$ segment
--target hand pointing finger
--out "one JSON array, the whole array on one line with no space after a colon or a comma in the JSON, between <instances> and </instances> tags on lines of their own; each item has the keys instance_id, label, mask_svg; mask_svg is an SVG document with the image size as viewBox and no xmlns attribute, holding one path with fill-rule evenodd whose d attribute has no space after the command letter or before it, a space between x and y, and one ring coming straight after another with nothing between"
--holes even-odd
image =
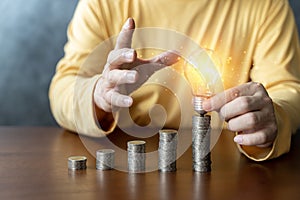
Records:
<instances>
[{"instance_id":1,"label":"hand pointing finger","mask_svg":"<svg viewBox=\"0 0 300 200\"><path fill-rule=\"evenodd\" d=\"M116 44L115 49L130 48L131 48L132 38L134 31L135 27L135 23L133 19L129 17L123 26L121 31L117 39L117 40Z\"/></svg>"}]
</instances>

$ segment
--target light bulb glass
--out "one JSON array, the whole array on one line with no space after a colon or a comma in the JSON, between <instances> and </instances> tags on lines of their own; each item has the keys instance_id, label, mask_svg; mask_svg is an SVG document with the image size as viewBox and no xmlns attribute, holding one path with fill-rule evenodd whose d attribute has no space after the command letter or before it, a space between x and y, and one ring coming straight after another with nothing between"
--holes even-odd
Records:
<instances>
[{"instance_id":1,"label":"light bulb glass","mask_svg":"<svg viewBox=\"0 0 300 200\"><path fill-rule=\"evenodd\" d=\"M223 91L223 85L220 72L221 66L220 62L216 55L214 55L213 51L206 49L199 49L196 51L192 52L187 59L184 68L184 73L185 77L188 81L191 86L192 90L194 96L199 97L206 99L210 97L219 92Z\"/></svg>"}]
</instances>

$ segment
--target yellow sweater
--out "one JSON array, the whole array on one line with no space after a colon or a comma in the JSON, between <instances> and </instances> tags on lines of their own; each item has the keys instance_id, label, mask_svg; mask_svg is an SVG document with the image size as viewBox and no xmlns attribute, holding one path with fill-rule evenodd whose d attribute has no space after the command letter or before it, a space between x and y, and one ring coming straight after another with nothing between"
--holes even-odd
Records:
<instances>
[{"instance_id":1,"label":"yellow sweater","mask_svg":"<svg viewBox=\"0 0 300 200\"><path fill-rule=\"evenodd\" d=\"M173 30L190 38L200 46L212 50L222 64L222 78L224 89L236 86L249 81L261 82L266 88L274 103L279 129L277 138L271 149L263 149L252 147L239 147L240 151L253 160L264 160L277 157L289 151L291 135L297 129L300 122L300 52L298 35L293 16L287 0L185 0L81 0L68 29L68 41L65 47L65 55L57 65L57 70L50 87L49 95L52 111L58 123L64 128L84 134L99 137L114 131L117 121L106 130L102 130L95 115L95 110L93 102L93 91L96 82L101 75L107 54L112 46L107 45L97 50L98 60L85 63L88 57L99 44L120 32L122 26L128 17L135 18L136 28L152 27ZM131 118L139 125L146 125L149 121L149 109L155 104L160 104L164 106L167 112L166 127L178 127L181 112L176 98L161 86L153 84L146 84L131 94L135 102L130 109ZM152 82L157 79L169 81L166 70L161 70L151 77ZM186 98L185 89L180 86L180 81L175 81L176 97L181 98Z\"/></svg>"}]
</instances>

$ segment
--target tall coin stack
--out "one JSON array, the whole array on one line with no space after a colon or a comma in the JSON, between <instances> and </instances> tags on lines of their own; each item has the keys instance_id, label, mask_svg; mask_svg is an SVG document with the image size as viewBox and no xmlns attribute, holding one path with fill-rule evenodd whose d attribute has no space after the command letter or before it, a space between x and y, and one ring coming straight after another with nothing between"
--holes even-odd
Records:
<instances>
[{"instance_id":1,"label":"tall coin stack","mask_svg":"<svg viewBox=\"0 0 300 200\"><path fill-rule=\"evenodd\" d=\"M211 171L211 167L210 146L210 129L211 131L210 125L211 117L208 115L195 115L193 116L192 127L193 125L192 132L192 139L193 161L193 170L199 172L207 172Z\"/></svg>"},{"instance_id":2,"label":"tall coin stack","mask_svg":"<svg viewBox=\"0 0 300 200\"><path fill-rule=\"evenodd\" d=\"M128 171L132 173L137 173L146 171L145 170L145 146L146 142L144 141L137 140L133 141L129 141L127 144L128 158Z\"/></svg>"},{"instance_id":3,"label":"tall coin stack","mask_svg":"<svg viewBox=\"0 0 300 200\"><path fill-rule=\"evenodd\" d=\"M101 170L109 170L114 168L114 159L115 151L111 149L101 149L96 152L96 169Z\"/></svg>"},{"instance_id":4,"label":"tall coin stack","mask_svg":"<svg viewBox=\"0 0 300 200\"><path fill-rule=\"evenodd\" d=\"M160 130L159 133L159 147L158 151L159 155L158 162L158 167L159 171L164 172L171 172L176 171L176 162L177 152L176 154L177 148L177 141L178 143L177 134L177 130L166 129L164 130Z\"/></svg>"}]
</instances>

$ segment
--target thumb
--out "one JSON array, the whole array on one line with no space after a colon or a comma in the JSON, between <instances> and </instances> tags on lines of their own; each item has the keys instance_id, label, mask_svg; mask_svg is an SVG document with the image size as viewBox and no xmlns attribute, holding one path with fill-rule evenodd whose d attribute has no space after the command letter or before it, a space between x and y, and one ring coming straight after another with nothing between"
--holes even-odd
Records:
<instances>
[{"instance_id":1,"label":"thumb","mask_svg":"<svg viewBox=\"0 0 300 200\"><path fill-rule=\"evenodd\" d=\"M133 19L129 17L123 26L121 31L117 39L117 40L116 44L115 49L130 48L131 48L132 38L135 27L135 23Z\"/></svg>"}]
</instances>

